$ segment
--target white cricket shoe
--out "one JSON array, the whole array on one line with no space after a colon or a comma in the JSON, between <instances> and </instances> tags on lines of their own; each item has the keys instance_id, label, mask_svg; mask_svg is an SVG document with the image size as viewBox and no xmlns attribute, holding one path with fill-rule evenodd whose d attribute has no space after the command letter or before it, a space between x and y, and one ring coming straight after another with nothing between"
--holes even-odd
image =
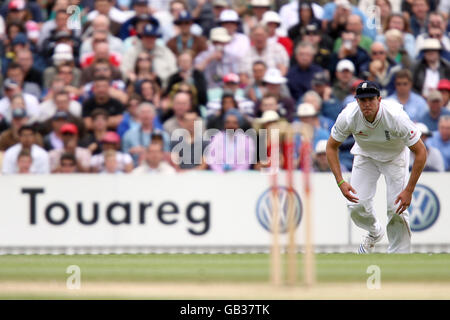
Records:
<instances>
[{"instance_id":1,"label":"white cricket shoe","mask_svg":"<svg viewBox=\"0 0 450 320\"><path fill-rule=\"evenodd\" d=\"M358 254L365 254L372 253L374 249L375 244L380 241L383 237L385 233L386 232L382 229L379 235L375 237L369 234L363 238L363 240L359 247L358 252Z\"/></svg>"}]
</instances>

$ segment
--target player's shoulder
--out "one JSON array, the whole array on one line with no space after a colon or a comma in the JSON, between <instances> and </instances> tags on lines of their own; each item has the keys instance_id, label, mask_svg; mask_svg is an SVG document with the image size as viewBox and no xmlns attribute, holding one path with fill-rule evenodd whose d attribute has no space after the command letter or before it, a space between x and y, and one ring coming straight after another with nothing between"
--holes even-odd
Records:
<instances>
[{"instance_id":1,"label":"player's shoulder","mask_svg":"<svg viewBox=\"0 0 450 320\"><path fill-rule=\"evenodd\" d=\"M382 99L381 102L383 113L387 116L392 118L396 118L405 113L403 107L404 106L396 101L389 99Z\"/></svg>"},{"instance_id":2,"label":"player's shoulder","mask_svg":"<svg viewBox=\"0 0 450 320\"><path fill-rule=\"evenodd\" d=\"M359 107L357 101L353 101L353 102L348 103L341 112L341 118L343 118L349 121L353 119L358 111L359 111Z\"/></svg>"}]
</instances>

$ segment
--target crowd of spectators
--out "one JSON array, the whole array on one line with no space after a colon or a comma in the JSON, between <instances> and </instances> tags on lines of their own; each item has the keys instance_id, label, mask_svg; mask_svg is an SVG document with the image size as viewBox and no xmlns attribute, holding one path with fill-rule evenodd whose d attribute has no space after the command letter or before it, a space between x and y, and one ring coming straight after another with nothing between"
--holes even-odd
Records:
<instances>
[{"instance_id":1,"label":"crowd of spectators","mask_svg":"<svg viewBox=\"0 0 450 320\"><path fill-rule=\"evenodd\" d=\"M450 171L450 0L338 0L332 1L282 0L6 0L0 4L0 166L3 174L24 173L134 173L160 172L171 173L189 170L209 170L220 172L235 170L259 170L271 164L260 156L273 144L271 130L279 129L280 167L286 168L289 151L287 128L307 124L313 128L311 155L313 171L329 171L325 153L326 140L338 115L347 104L354 101L355 88L365 79L378 83L383 98L400 102L412 120L418 123L429 154L426 171ZM350 152L355 140L351 136L339 147L342 170L351 170L353 158ZM293 143L294 169L302 169L302 136L294 129ZM266 128L269 134L262 139L257 134Z\"/></svg>"}]
</instances>

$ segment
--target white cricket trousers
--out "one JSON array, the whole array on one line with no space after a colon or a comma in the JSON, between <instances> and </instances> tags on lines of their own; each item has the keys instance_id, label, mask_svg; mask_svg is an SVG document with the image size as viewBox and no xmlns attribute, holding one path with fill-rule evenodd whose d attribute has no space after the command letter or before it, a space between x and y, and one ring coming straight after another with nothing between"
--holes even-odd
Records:
<instances>
[{"instance_id":1,"label":"white cricket trousers","mask_svg":"<svg viewBox=\"0 0 450 320\"><path fill-rule=\"evenodd\" d=\"M377 235L381 232L382 228L375 214L373 206L373 200L376 190L377 182L381 174L385 176L387 199L387 210L388 222L386 228L389 244L388 249L388 253L411 253L411 231L409 225L409 214L406 209L401 215L394 213L399 204L394 204L396 198L407 185L409 173L409 150L405 148L405 150L394 160L387 162L381 162L365 156L355 155L350 183L357 193L358 203L347 202L348 207L353 221L357 226L367 231L372 235Z\"/></svg>"}]
</instances>

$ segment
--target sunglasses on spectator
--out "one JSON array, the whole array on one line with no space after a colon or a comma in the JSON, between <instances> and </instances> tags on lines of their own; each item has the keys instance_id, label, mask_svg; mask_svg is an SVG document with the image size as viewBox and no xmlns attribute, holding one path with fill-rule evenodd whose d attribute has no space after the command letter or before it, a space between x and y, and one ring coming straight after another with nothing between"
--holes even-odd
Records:
<instances>
[{"instance_id":1,"label":"sunglasses on spectator","mask_svg":"<svg viewBox=\"0 0 450 320\"><path fill-rule=\"evenodd\" d=\"M409 84L409 82L395 82L395 85L398 86L408 86Z\"/></svg>"},{"instance_id":2,"label":"sunglasses on spectator","mask_svg":"<svg viewBox=\"0 0 450 320\"><path fill-rule=\"evenodd\" d=\"M430 34L428 35L432 38L440 39L442 36L442 34L438 33L436 34Z\"/></svg>"},{"instance_id":3,"label":"sunglasses on spectator","mask_svg":"<svg viewBox=\"0 0 450 320\"><path fill-rule=\"evenodd\" d=\"M372 55L383 55L387 52L384 51L372 51Z\"/></svg>"},{"instance_id":4,"label":"sunglasses on spectator","mask_svg":"<svg viewBox=\"0 0 450 320\"><path fill-rule=\"evenodd\" d=\"M136 60L141 61L151 61L151 58L149 57L138 57L138 59Z\"/></svg>"}]
</instances>

